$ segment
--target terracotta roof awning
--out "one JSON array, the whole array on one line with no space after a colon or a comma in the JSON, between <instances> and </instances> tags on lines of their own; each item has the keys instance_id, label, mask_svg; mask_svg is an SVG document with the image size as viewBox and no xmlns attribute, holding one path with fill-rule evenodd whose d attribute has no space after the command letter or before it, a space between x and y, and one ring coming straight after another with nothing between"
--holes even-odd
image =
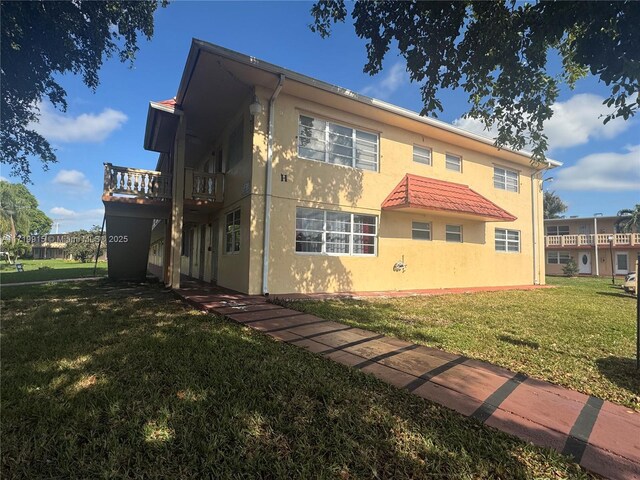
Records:
<instances>
[{"instance_id":1,"label":"terracotta roof awning","mask_svg":"<svg viewBox=\"0 0 640 480\"><path fill-rule=\"evenodd\" d=\"M517 218L470 188L465 185L409 174L404 177L383 202L381 208L385 210L399 210L403 211L426 210L458 217L465 217L490 221L513 221Z\"/></svg>"},{"instance_id":2,"label":"terracotta roof awning","mask_svg":"<svg viewBox=\"0 0 640 480\"><path fill-rule=\"evenodd\" d=\"M170 152L173 147L173 140L177 129L179 117L182 113L174 98L158 102L149 102L144 142L144 149L164 153Z\"/></svg>"}]
</instances>

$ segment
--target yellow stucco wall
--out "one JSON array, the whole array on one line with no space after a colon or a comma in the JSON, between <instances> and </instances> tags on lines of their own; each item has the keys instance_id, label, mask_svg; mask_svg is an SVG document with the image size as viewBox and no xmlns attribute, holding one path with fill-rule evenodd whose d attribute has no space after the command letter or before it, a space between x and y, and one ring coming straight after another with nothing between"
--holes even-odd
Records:
<instances>
[{"instance_id":1,"label":"yellow stucco wall","mask_svg":"<svg viewBox=\"0 0 640 480\"><path fill-rule=\"evenodd\" d=\"M441 141L436 129L425 126L408 131L282 93L277 100L275 114L269 284L269 293L384 290L532 284L534 275L531 194L533 170L526 159L517 164ZM410 173L468 185L518 218L512 222L487 222L436 215L432 212L404 213L380 210L381 203L406 173ZM299 254L295 252L295 218L297 206L377 215L379 223L378 252L375 257L360 257ZM297 156L298 117L300 113L379 133L379 172L373 172L302 159ZM252 232L250 293L260 293L262 234L257 227L263 223L266 145L266 111L255 121L252 185ZM521 231L521 253L496 252L494 246L495 227ZM496 189L493 184L494 164L519 171L519 193ZM538 272L544 283L544 253L541 192L537 178L533 183L538 214ZM411 239L411 221L433 222L433 241L420 241ZM462 224L464 231L464 244L444 242L445 224ZM432 148L432 167L413 162L413 144ZM445 153L463 156L462 173L445 169ZM404 273L393 272L393 265L403 257L407 267ZM259 91L263 105L268 105L268 92ZM281 175L287 175L287 182L281 181Z\"/></svg>"}]
</instances>

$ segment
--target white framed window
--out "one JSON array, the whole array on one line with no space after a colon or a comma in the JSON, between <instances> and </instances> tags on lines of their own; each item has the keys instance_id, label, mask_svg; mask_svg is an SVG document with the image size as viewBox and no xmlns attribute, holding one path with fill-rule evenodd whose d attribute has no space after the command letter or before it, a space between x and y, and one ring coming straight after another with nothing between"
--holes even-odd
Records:
<instances>
[{"instance_id":1,"label":"white framed window","mask_svg":"<svg viewBox=\"0 0 640 480\"><path fill-rule=\"evenodd\" d=\"M375 256L377 252L377 216L356 214L341 212L299 207L296 211L296 253L314 254L364 256Z\"/></svg>"},{"instance_id":2,"label":"white framed window","mask_svg":"<svg viewBox=\"0 0 640 480\"><path fill-rule=\"evenodd\" d=\"M565 265L571 260L571 256L568 252L556 251L547 251L547 264L560 264Z\"/></svg>"},{"instance_id":3,"label":"white framed window","mask_svg":"<svg viewBox=\"0 0 640 480\"><path fill-rule=\"evenodd\" d=\"M452 154L447 153L446 156L446 169L454 171L461 172L462 170L462 157Z\"/></svg>"},{"instance_id":4,"label":"white framed window","mask_svg":"<svg viewBox=\"0 0 640 480\"><path fill-rule=\"evenodd\" d=\"M495 250L498 251L512 253L520 253L520 231L516 230L499 229L495 229Z\"/></svg>"},{"instance_id":5,"label":"white framed window","mask_svg":"<svg viewBox=\"0 0 640 480\"><path fill-rule=\"evenodd\" d=\"M432 164L432 151L430 148L422 147L414 145L413 148L413 162L419 163L431 166Z\"/></svg>"},{"instance_id":6,"label":"white framed window","mask_svg":"<svg viewBox=\"0 0 640 480\"><path fill-rule=\"evenodd\" d=\"M495 188L517 193L519 190L519 174L517 171L511 170L505 168L494 166L494 174L493 179Z\"/></svg>"},{"instance_id":7,"label":"white framed window","mask_svg":"<svg viewBox=\"0 0 640 480\"><path fill-rule=\"evenodd\" d=\"M225 253L238 253L240 250L240 231L241 213L240 208L226 214L225 229Z\"/></svg>"},{"instance_id":8,"label":"white framed window","mask_svg":"<svg viewBox=\"0 0 640 480\"><path fill-rule=\"evenodd\" d=\"M452 242L463 243L463 229L461 225L446 225L445 236L447 242Z\"/></svg>"},{"instance_id":9,"label":"white framed window","mask_svg":"<svg viewBox=\"0 0 640 480\"><path fill-rule=\"evenodd\" d=\"M362 131L327 121L310 117L305 115L299 115L298 144L298 157L333 164L348 166L360 169L378 171L379 138L378 134Z\"/></svg>"},{"instance_id":10,"label":"white framed window","mask_svg":"<svg viewBox=\"0 0 640 480\"><path fill-rule=\"evenodd\" d=\"M547 235L553 236L564 235L569 235L569 226L566 225L562 226L558 226L554 225L552 226L548 226L546 227L547 233Z\"/></svg>"},{"instance_id":11,"label":"white framed window","mask_svg":"<svg viewBox=\"0 0 640 480\"><path fill-rule=\"evenodd\" d=\"M431 223L425 222L412 222L412 240L432 240L431 231Z\"/></svg>"}]
</instances>

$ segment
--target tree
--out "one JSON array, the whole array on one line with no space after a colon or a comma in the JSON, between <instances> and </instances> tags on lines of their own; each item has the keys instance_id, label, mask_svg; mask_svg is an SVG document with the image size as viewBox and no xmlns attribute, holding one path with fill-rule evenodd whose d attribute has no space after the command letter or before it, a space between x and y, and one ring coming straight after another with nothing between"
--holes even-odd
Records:
<instances>
[{"instance_id":1,"label":"tree","mask_svg":"<svg viewBox=\"0 0 640 480\"><path fill-rule=\"evenodd\" d=\"M95 259L97 253L99 257L103 254L106 243L105 235L103 234L101 243L100 240L101 227L95 225L88 231L83 229L66 234L69 240L65 249L68 254L72 255L75 260L79 260L84 263L89 262ZM100 252L97 251L100 243Z\"/></svg>"},{"instance_id":2,"label":"tree","mask_svg":"<svg viewBox=\"0 0 640 480\"><path fill-rule=\"evenodd\" d=\"M562 213L563 213L569 208L560 198L555 192L545 191L543 196L544 214L544 219L560 218Z\"/></svg>"},{"instance_id":3,"label":"tree","mask_svg":"<svg viewBox=\"0 0 640 480\"><path fill-rule=\"evenodd\" d=\"M30 157L39 157L45 170L57 160L53 149L46 139L31 128L29 124L39 121L39 102L46 99L62 111L67 111L66 92L56 79L67 72L81 75L84 83L94 92L99 83L98 73L105 59L117 54L122 62L132 62L138 49L138 35L140 31L149 40L153 34L153 15L158 5L166 6L166 0L124 1L99 2L78 0L73 2L19 1L0 1L2 66L0 79L2 113L0 139L2 146L0 150L0 162L11 166L11 174L18 177L25 183L30 181Z\"/></svg>"},{"instance_id":4,"label":"tree","mask_svg":"<svg viewBox=\"0 0 640 480\"><path fill-rule=\"evenodd\" d=\"M640 204L636 204L634 209L623 209L617 212L617 215L623 217L616 221L616 225L619 231L625 233L640 232Z\"/></svg>"},{"instance_id":5,"label":"tree","mask_svg":"<svg viewBox=\"0 0 640 480\"><path fill-rule=\"evenodd\" d=\"M383 60L392 43L396 42L400 54L405 58L410 79L422 83L423 115L435 115L444 108L436 95L440 89L462 89L468 96L470 107L467 116L478 119L488 128L497 126L496 145L516 149L531 148L534 161L543 161L548 139L543 133L543 122L552 116L552 105L558 96L560 83L566 83L572 88L578 79L590 72L610 88L610 94L604 103L613 109L603 122L619 117L626 119L634 115L640 106L640 98L634 95L640 90L640 37L636 31L640 21L640 2L631 1L587 2L521 2L500 0L482 1L416 1L400 2L355 0L352 13L356 35L367 40L367 62L363 70L372 75L381 71ZM311 8L313 22L310 28L324 37L330 34L333 22L344 22L347 12L344 0L319 0ZM547 65L552 50L558 53L562 67L558 76L548 74Z\"/></svg>"},{"instance_id":6,"label":"tree","mask_svg":"<svg viewBox=\"0 0 640 480\"><path fill-rule=\"evenodd\" d=\"M21 184L13 184L3 180L0 183L0 235L10 234L11 244L15 243L17 235L27 235L48 233L50 231L53 221L43 212L38 207L38 202L25 186Z\"/></svg>"}]
</instances>

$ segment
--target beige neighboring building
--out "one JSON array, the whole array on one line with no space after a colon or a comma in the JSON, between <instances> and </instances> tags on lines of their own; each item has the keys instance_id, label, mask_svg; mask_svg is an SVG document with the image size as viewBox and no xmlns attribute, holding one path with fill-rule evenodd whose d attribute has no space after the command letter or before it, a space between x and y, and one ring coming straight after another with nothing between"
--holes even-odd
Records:
<instances>
[{"instance_id":1,"label":"beige neighboring building","mask_svg":"<svg viewBox=\"0 0 640 480\"><path fill-rule=\"evenodd\" d=\"M199 40L193 41L175 99L150 103L143 147L160 153L155 171L105 164L105 201L110 275L114 278L140 278L146 274L147 262L162 272L164 283L176 289L184 275L249 294L270 294L352 291L387 291L463 287L532 285L544 283L545 267L541 176L559 163L533 164L529 153L495 148L492 140L404 109Z\"/></svg>"},{"instance_id":2,"label":"beige neighboring building","mask_svg":"<svg viewBox=\"0 0 640 480\"><path fill-rule=\"evenodd\" d=\"M562 275L564 266L571 259L575 260L581 275L612 276L612 264L614 275L625 275L635 271L635 265L637 257L640 252L640 233L620 233L615 223L622 217L616 216L581 217L550 219L544 220L545 228L546 268L547 274L554 275Z\"/></svg>"}]
</instances>

